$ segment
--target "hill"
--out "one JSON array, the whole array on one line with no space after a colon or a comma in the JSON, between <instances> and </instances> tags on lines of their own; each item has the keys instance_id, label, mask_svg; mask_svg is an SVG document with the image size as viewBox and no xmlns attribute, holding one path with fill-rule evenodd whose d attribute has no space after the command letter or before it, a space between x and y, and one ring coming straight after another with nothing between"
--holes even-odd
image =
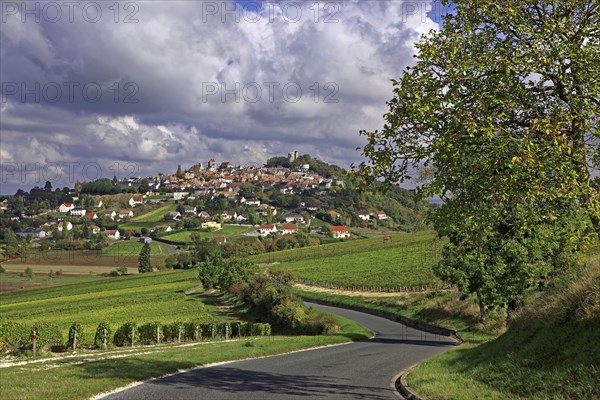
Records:
<instances>
[{"instance_id":1,"label":"hill","mask_svg":"<svg viewBox=\"0 0 600 400\"><path fill-rule=\"evenodd\" d=\"M563 280L547 291L535 295L534 299L517 314L504 334L493 340L481 344L469 343L426 361L410 373L407 378L408 385L419 393L432 399L599 399L600 394L600 258L596 257L580 277Z\"/></svg>"},{"instance_id":2,"label":"hill","mask_svg":"<svg viewBox=\"0 0 600 400\"><path fill-rule=\"evenodd\" d=\"M256 263L269 265L271 269L291 271L299 281L320 286L353 289L376 290L436 288L442 287L442 283L433 275L431 267L440 255L441 245L430 231L414 234L394 234L387 241L382 237L378 237L283 251L258 255L250 259Z\"/></svg>"}]
</instances>

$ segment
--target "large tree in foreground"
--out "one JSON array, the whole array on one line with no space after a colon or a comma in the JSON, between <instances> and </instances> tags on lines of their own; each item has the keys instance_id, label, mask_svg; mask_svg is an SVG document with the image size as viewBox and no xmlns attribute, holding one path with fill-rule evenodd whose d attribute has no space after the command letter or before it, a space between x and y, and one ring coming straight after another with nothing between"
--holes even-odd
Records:
<instances>
[{"instance_id":1,"label":"large tree in foreground","mask_svg":"<svg viewBox=\"0 0 600 400\"><path fill-rule=\"evenodd\" d=\"M447 17L441 30L432 32L417 44L418 62L397 80L383 130L367 133L368 142L362 151L368 160L359 166L358 172L369 178L383 178L389 185L419 176L418 191L425 196L439 196L445 203L431 215L436 230L450 238L450 244L436 270L439 276L455 284L466 293L477 293L483 316L487 306L513 304L526 287L538 285L559 268L564 250L576 250L585 234L582 214L596 233L600 233L600 210L597 192L591 177L599 162L600 70L600 3L596 0L485 0L481 1L454 1L455 12Z\"/></svg>"}]
</instances>

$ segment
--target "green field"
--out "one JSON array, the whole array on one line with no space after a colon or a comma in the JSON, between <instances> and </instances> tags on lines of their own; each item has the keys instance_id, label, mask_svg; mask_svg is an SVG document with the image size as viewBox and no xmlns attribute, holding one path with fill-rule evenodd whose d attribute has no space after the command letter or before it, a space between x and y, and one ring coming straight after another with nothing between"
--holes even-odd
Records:
<instances>
[{"instance_id":1,"label":"green field","mask_svg":"<svg viewBox=\"0 0 600 400\"><path fill-rule=\"evenodd\" d=\"M144 228L152 228L157 225L164 223L164 215L168 213L176 210L177 204L167 204L151 211L147 213L134 217L130 220L126 222L118 225L120 229L132 229L134 230Z\"/></svg>"},{"instance_id":2,"label":"green field","mask_svg":"<svg viewBox=\"0 0 600 400\"><path fill-rule=\"evenodd\" d=\"M114 256L115 255L127 255L138 256L140 252L143 247L143 243L136 239L135 237L130 240L124 240L118 241L103 249L102 250L102 254ZM152 242L150 245L151 250L151 254L163 254L164 252L162 245L156 242Z\"/></svg>"},{"instance_id":3,"label":"green field","mask_svg":"<svg viewBox=\"0 0 600 400\"><path fill-rule=\"evenodd\" d=\"M0 319L4 321L16 321L26 324L32 324L38 321L55 323L68 329L71 323L77 321L83 324L86 330L91 336L99 322L104 321L115 327L127 321L134 321L141 323L154 321L163 323L194 319L211 321L230 318L214 306L206 305L206 298L195 279L198 273L194 270L159 272L148 275L139 275L109 278L93 282L27 290L2 295L0 307Z\"/></svg>"},{"instance_id":4,"label":"green field","mask_svg":"<svg viewBox=\"0 0 600 400\"><path fill-rule=\"evenodd\" d=\"M241 234L250 230L254 228L246 226L232 225L224 225L221 230L209 231L187 230L174 233L166 235L161 237L165 239L183 243L191 243L191 235L194 233L198 233L201 238L225 237L229 237Z\"/></svg>"},{"instance_id":5,"label":"green field","mask_svg":"<svg viewBox=\"0 0 600 400\"><path fill-rule=\"evenodd\" d=\"M442 283L433 274L431 268L440 255L442 243L435 240L433 233L420 233L416 234L393 234L391 243L385 243L381 237L349 241L339 243L308 247L258 255L251 258L255 262L261 264L269 264L272 269L291 271L300 281L311 284L341 288L363 290L381 289L410 290L442 287Z\"/></svg>"}]
</instances>

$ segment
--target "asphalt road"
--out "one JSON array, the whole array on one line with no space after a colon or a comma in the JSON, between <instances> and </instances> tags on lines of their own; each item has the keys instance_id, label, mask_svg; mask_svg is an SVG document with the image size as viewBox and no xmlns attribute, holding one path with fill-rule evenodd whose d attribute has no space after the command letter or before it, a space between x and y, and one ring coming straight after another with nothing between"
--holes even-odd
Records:
<instances>
[{"instance_id":1,"label":"asphalt road","mask_svg":"<svg viewBox=\"0 0 600 400\"><path fill-rule=\"evenodd\" d=\"M447 338L418 331L386 319L355 311L313 304L308 305L341 315L357 322L375 332L376 336L371 340L259 359L233 362L213 367L198 368L167 377L154 380L104 398L108 400L125 399L155 400L176 399L218 400L249 399L272 400L311 399L335 399L388 400L397 398L390 387L391 379L401 370L447 349L453 343Z\"/></svg>"}]
</instances>

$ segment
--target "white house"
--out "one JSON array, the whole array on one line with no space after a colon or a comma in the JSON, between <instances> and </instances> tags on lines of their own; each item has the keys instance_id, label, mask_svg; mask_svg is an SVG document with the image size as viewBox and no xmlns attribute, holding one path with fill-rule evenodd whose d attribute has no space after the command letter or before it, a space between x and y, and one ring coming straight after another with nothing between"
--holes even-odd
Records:
<instances>
[{"instance_id":1,"label":"white house","mask_svg":"<svg viewBox=\"0 0 600 400\"><path fill-rule=\"evenodd\" d=\"M95 235L99 233L100 232L100 228L97 226L93 224L92 223L91 228L92 234Z\"/></svg>"},{"instance_id":2,"label":"white house","mask_svg":"<svg viewBox=\"0 0 600 400\"><path fill-rule=\"evenodd\" d=\"M93 220L97 219L98 217L96 213L90 212L92 213L86 213L84 216L84 217L89 218Z\"/></svg>"},{"instance_id":3,"label":"white house","mask_svg":"<svg viewBox=\"0 0 600 400\"><path fill-rule=\"evenodd\" d=\"M281 227L280 231L282 235L293 234L299 233L298 232L298 226L293 224L286 224Z\"/></svg>"},{"instance_id":4,"label":"white house","mask_svg":"<svg viewBox=\"0 0 600 400\"><path fill-rule=\"evenodd\" d=\"M189 194L189 192L174 192L173 195L174 200L181 200L188 196Z\"/></svg>"},{"instance_id":5,"label":"white house","mask_svg":"<svg viewBox=\"0 0 600 400\"><path fill-rule=\"evenodd\" d=\"M388 217L384 211L377 211L373 213L374 217L378 219L379 220L387 220L388 218Z\"/></svg>"},{"instance_id":6,"label":"white house","mask_svg":"<svg viewBox=\"0 0 600 400\"><path fill-rule=\"evenodd\" d=\"M16 233L18 236L22 237L26 237L34 239L38 239L43 238L46 236L46 232L42 230L27 229L29 230L20 231Z\"/></svg>"},{"instance_id":7,"label":"white house","mask_svg":"<svg viewBox=\"0 0 600 400\"><path fill-rule=\"evenodd\" d=\"M357 216L358 214L359 219L366 221L370 220L370 214L365 210L360 210L362 211L358 211Z\"/></svg>"},{"instance_id":8,"label":"white house","mask_svg":"<svg viewBox=\"0 0 600 400\"><path fill-rule=\"evenodd\" d=\"M264 224L259 226L259 233L264 236L266 236L272 233L276 233L277 231L277 229L275 225L273 224Z\"/></svg>"},{"instance_id":9,"label":"white house","mask_svg":"<svg viewBox=\"0 0 600 400\"><path fill-rule=\"evenodd\" d=\"M120 234L119 230L106 230L105 232L106 234L108 239L111 239L116 240L120 239Z\"/></svg>"},{"instance_id":10,"label":"white house","mask_svg":"<svg viewBox=\"0 0 600 400\"><path fill-rule=\"evenodd\" d=\"M70 213L72 216L76 216L83 217L86 213L86 209L80 208L74 208L72 209L71 209Z\"/></svg>"},{"instance_id":11,"label":"white house","mask_svg":"<svg viewBox=\"0 0 600 400\"><path fill-rule=\"evenodd\" d=\"M221 224L215 221L206 221L201 224L201 228L204 229L213 229L218 230L216 229L221 229Z\"/></svg>"},{"instance_id":12,"label":"white house","mask_svg":"<svg viewBox=\"0 0 600 400\"><path fill-rule=\"evenodd\" d=\"M291 213L286 216L286 223L305 223L305 222L304 218L300 215L295 213Z\"/></svg>"},{"instance_id":13,"label":"white house","mask_svg":"<svg viewBox=\"0 0 600 400\"><path fill-rule=\"evenodd\" d=\"M58 223L57 227L58 231L62 232L64 228L65 226L67 230L68 231L72 230L73 226L71 222L67 221L66 223L63 221L62 221Z\"/></svg>"},{"instance_id":14,"label":"white house","mask_svg":"<svg viewBox=\"0 0 600 400\"><path fill-rule=\"evenodd\" d=\"M350 237L350 234L347 227L343 226L329 226L329 229L331 233L334 238L346 238Z\"/></svg>"},{"instance_id":15,"label":"white house","mask_svg":"<svg viewBox=\"0 0 600 400\"><path fill-rule=\"evenodd\" d=\"M134 206L139 205L143 204L143 196L141 195L135 195L131 197L129 201L129 205L132 207L136 207Z\"/></svg>"},{"instance_id":16,"label":"white house","mask_svg":"<svg viewBox=\"0 0 600 400\"><path fill-rule=\"evenodd\" d=\"M114 210L108 210L104 212L104 217L109 219L114 220L117 214L116 213Z\"/></svg>"},{"instance_id":17,"label":"white house","mask_svg":"<svg viewBox=\"0 0 600 400\"><path fill-rule=\"evenodd\" d=\"M97 203L96 208L101 208L103 205L103 201L101 200L99 200L98 205Z\"/></svg>"},{"instance_id":18,"label":"white house","mask_svg":"<svg viewBox=\"0 0 600 400\"><path fill-rule=\"evenodd\" d=\"M241 224L245 222L246 220L247 222L247 218L240 214L236 218L236 222L239 224Z\"/></svg>"},{"instance_id":19,"label":"white house","mask_svg":"<svg viewBox=\"0 0 600 400\"><path fill-rule=\"evenodd\" d=\"M74 204L72 203L64 203L59 206L59 212L63 213L67 213L75 208Z\"/></svg>"},{"instance_id":20,"label":"white house","mask_svg":"<svg viewBox=\"0 0 600 400\"><path fill-rule=\"evenodd\" d=\"M119 212L119 218L130 218L134 216L134 214L132 210L123 210Z\"/></svg>"},{"instance_id":21,"label":"white house","mask_svg":"<svg viewBox=\"0 0 600 400\"><path fill-rule=\"evenodd\" d=\"M185 214L189 214L196 215L197 213L197 209L194 205L194 207L184 207L184 212Z\"/></svg>"}]
</instances>

